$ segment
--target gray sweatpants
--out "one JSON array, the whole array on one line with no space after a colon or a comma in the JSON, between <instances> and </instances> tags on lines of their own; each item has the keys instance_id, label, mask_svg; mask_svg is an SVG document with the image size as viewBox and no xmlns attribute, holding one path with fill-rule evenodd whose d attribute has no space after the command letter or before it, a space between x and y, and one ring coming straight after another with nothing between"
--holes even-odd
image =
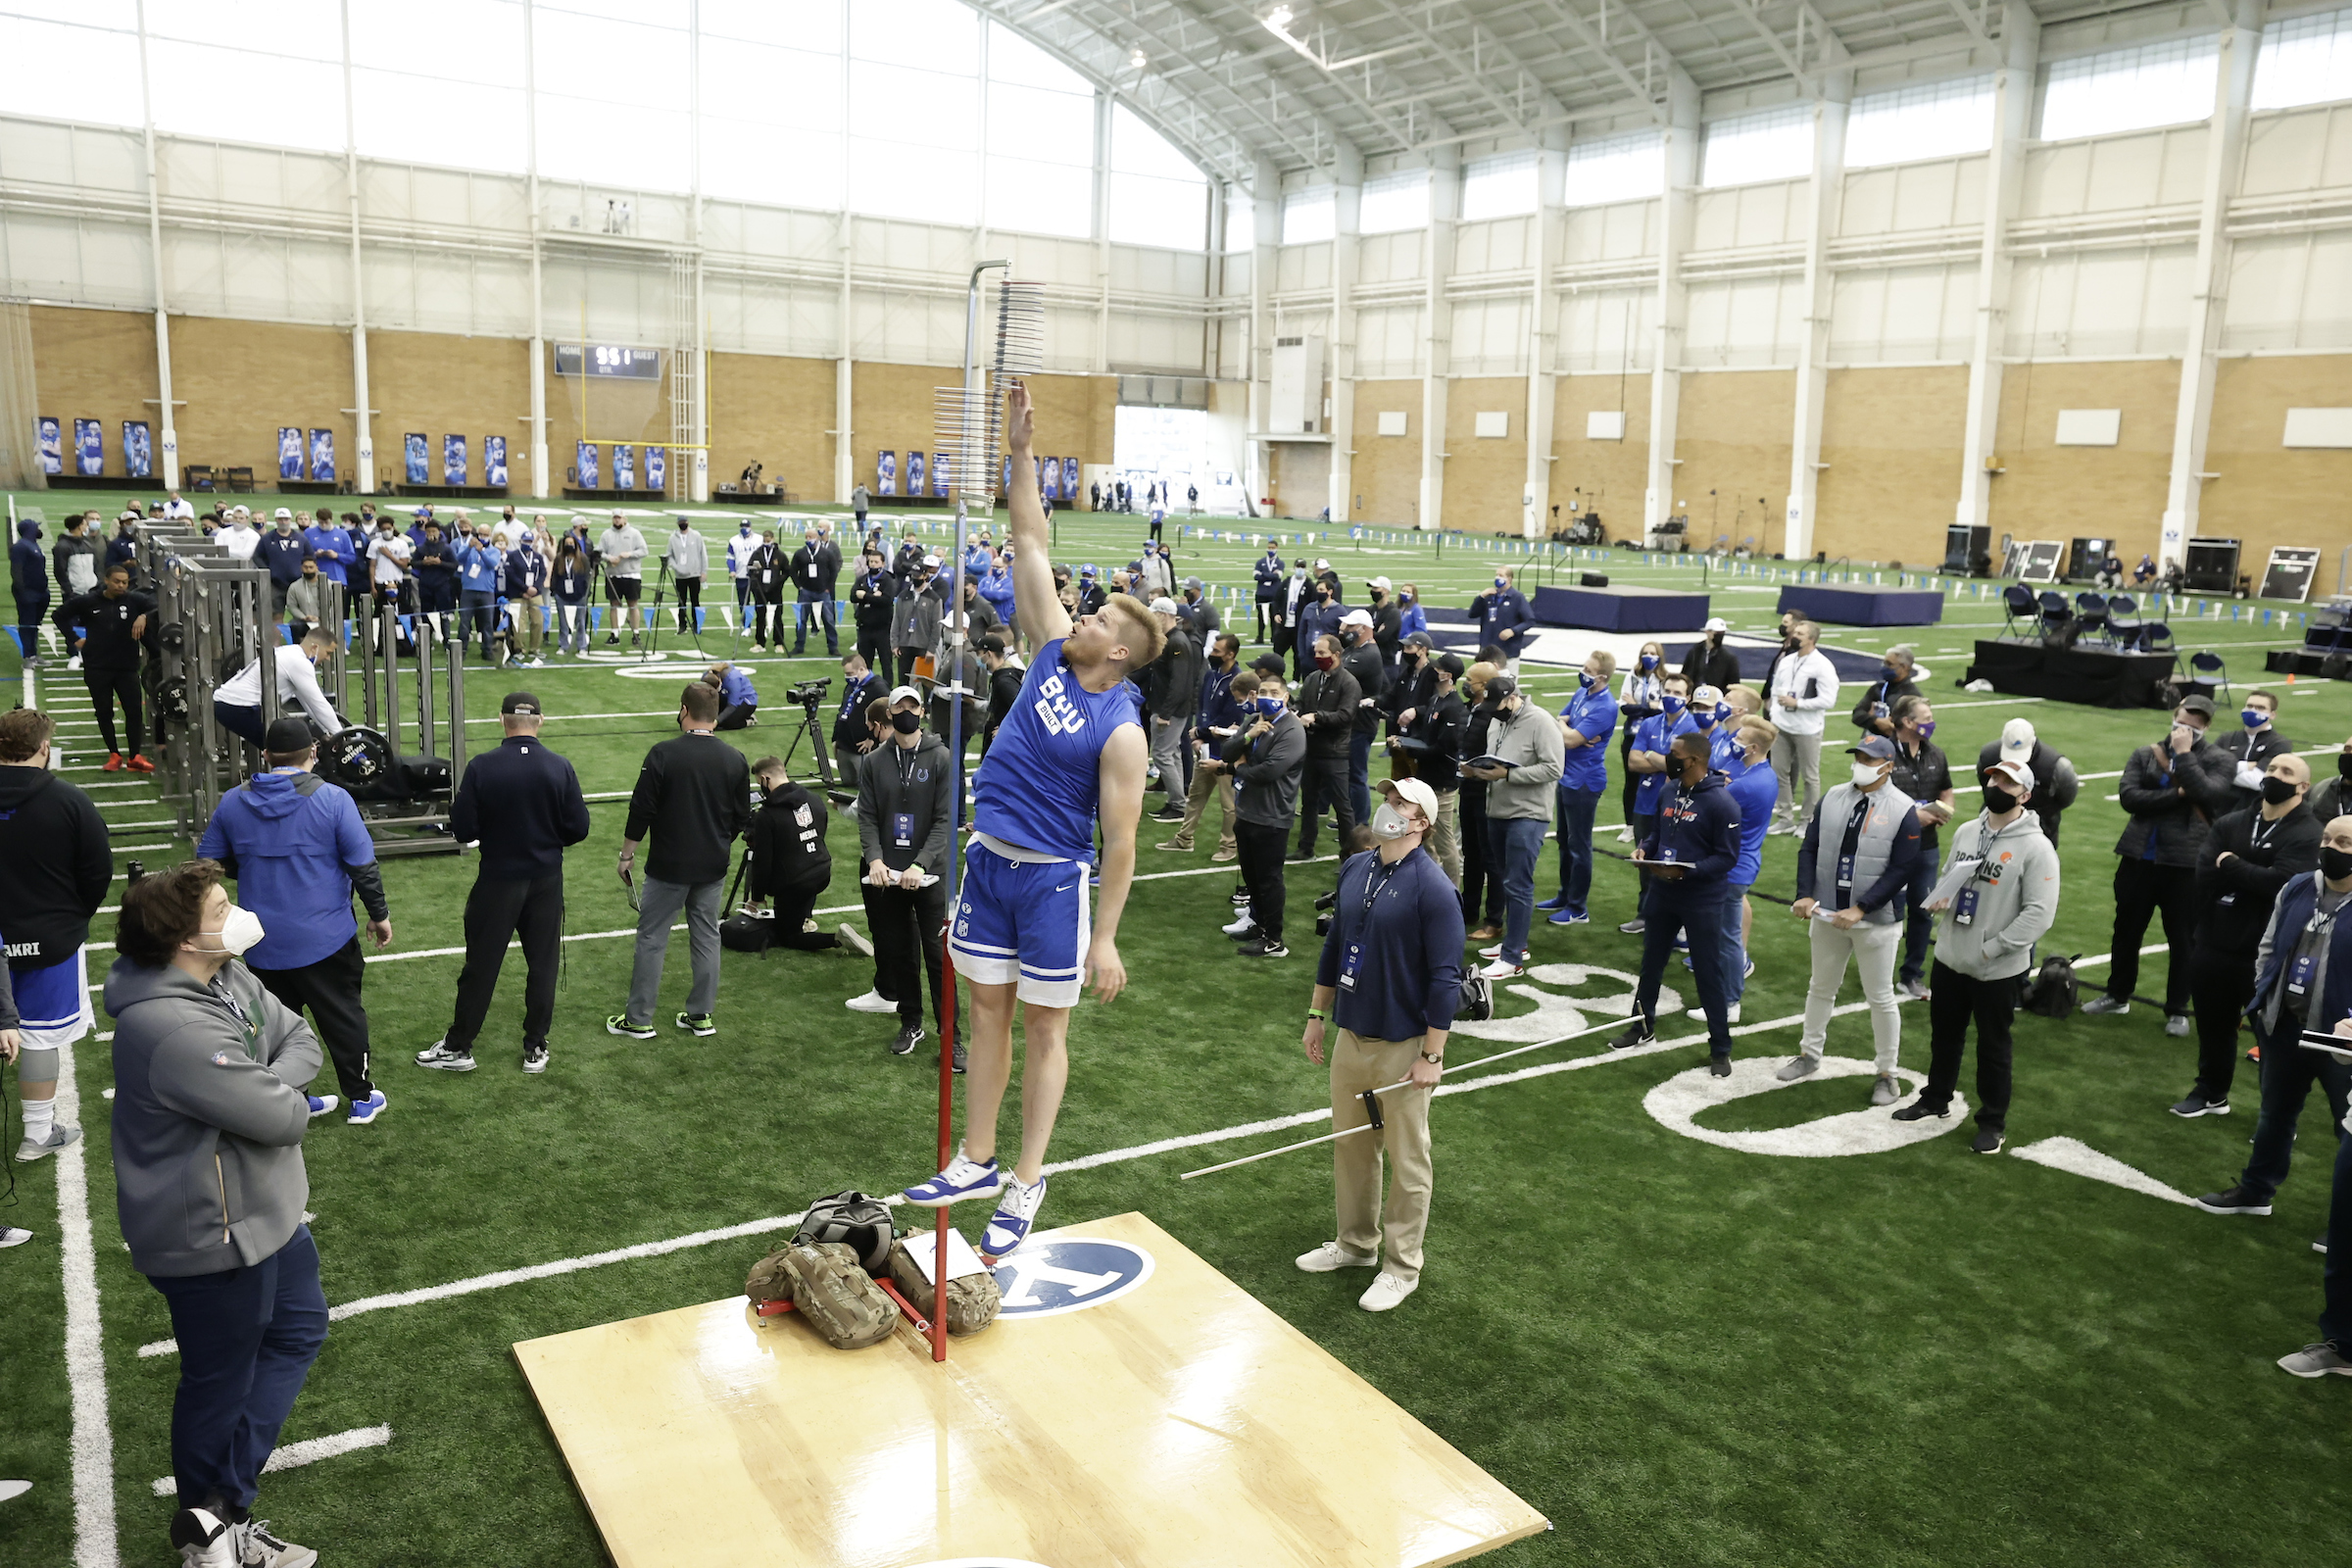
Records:
<instances>
[{"instance_id":1,"label":"gray sweatpants","mask_svg":"<svg viewBox=\"0 0 2352 1568\"><path fill-rule=\"evenodd\" d=\"M1779 787L1776 812L1799 828L1810 823L1821 799L1820 760L1824 736L1820 733L1806 735L1781 730L1772 748L1771 759Z\"/></svg>"},{"instance_id":2,"label":"gray sweatpants","mask_svg":"<svg viewBox=\"0 0 2352 1568\"><path fill-rule=\"evenodd\" d=\"M644 878L627 1012L632 1023L654 1022L671 925L682 907L686 911L693 976L685 1012L693 1014L712 1013L718 987L720 953L719 928L726 886L724 879L690 886L649 877Z\"/></svg>"}]
</instances>

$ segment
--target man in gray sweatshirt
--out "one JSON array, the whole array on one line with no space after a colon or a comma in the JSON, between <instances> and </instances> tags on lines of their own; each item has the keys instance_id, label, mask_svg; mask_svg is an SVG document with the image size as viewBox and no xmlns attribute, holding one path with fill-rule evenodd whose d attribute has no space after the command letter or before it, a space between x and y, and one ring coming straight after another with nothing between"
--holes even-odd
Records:
<instances>
[{"instance_id":1,"label":"man in gray sweatshirt","mask_svg":"<svg viewBox=\"0 0 2352 1568\"><path fill-rule=\"evenodd\" d=\"M1479 955L1491 961L1482 972L1494 980L1522 975L1529 958L1528 937L1534 906L1534 873L1551 818L1552 799L1564 769L1565 745L1553 716L1531 704L1512 675L1499 674L1488 680L1487 693L1500 702L1488 733L1487 752L1496 765L1475 768L1465 763L1462 774L1487 783L1488 864L1499 867L1505 902L1505 930L1502 942Z\"/></svg>"},{"instance_id":2,"label":"man in gray sweatshirt","mask_svg":"<svg viewBox=\"0 0 2352 1568\"><path fill-rule=\"evenodd\" d=\"M229 902L218 862L197 858L144 878L126 888L104 1004L115 1019L112 1140L120 1225L134 1265L168 1301L181 1365L170 1440L179 1505L169 1531L185 1563L217 1568L259 1562L297 1568L316 1559L308 1548L289 1546L251 1515L260 1475L327 1333L318 1251L303 1219L309 1189L300 1145L312 1113L305 1089L321 1067L321 1048L307 1025L272 997L238 959L264 935L259 918Z\"/></svg>"},{"instance_id":3,"label":"man in gray sweatshirt","mask_svg":"<svg viewBox=\"0 0 2352 1568\"><path fill-rule=\"evenodd\" d=\"M2011 1092L2012 1025L2024 975L2031 964L2034 944L2052 927L2061 886L2058 855L2029 805L2037 781L2027 762L2001 760L1980 772L1984 810L1956 833L1943 871L1973 861L1973 873L1952 898L1926 906L1939 917L1930 984L1931 1064L1928 1082L1915 1101L1893 1112L1895 1120L1949 1116L1969 1026L1975 1024L1978 1045L1976 1152L1990 1154L2002 1150Z\"/></svg>"}]
</instances>

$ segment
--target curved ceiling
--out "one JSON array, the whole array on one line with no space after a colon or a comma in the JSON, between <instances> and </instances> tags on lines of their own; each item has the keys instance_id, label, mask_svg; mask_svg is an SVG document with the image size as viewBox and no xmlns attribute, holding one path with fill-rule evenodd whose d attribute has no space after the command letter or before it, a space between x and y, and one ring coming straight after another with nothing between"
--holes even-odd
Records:
<instances>
[{"instance_id":1,"label":"curved ceiling","mask_svg":"<svg viewBox=\"0 0 2352 1568\"><path fill-rule=\"evenodd\" d=\"M1337 157L1427 152L1482 137L1533 138L1554 128L1663 121L1668 93L1682 77L1701 93L1784 81L1809 92L1823 72L1963 55L1999 37L1998 0L970 0L1103 85L1216 175L1250 181L1261 157L1282 172L1327 166ZM2042 20L2133 8L2129 4L2042 2Z\"/></svg>"}]
</instances>

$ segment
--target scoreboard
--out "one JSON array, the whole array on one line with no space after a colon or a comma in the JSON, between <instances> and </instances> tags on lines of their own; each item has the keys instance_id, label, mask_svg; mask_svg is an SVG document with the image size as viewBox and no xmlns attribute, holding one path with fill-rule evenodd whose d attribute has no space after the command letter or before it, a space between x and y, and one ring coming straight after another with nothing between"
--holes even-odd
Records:
<instances>
[{"instance_id":1,"label":"scoreboard","mask_svg":"<svg viewBox=\"0 0 2352 1568\"><path fill-rule=\"evenodd\" d=\"M560 376L579 376L657 380L662 372L662 350L611 345L571 345L559 343L554 348L556 373Z\"/></svg>"}]
</instances>

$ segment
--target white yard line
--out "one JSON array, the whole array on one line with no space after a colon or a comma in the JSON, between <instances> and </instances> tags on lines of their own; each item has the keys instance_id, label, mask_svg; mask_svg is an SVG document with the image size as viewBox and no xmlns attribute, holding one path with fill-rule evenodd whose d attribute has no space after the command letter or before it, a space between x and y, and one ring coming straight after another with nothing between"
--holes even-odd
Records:
<instances>
[{"instance_id":1,"label":"white yard line","mask_svg":"<svg viewBox=\"0 0 2352 1568\"><path fill-rule=\"evenodd\" d=\"M746 1237L790 1229L804 1217L796 1212L579 1256L475 1276L440 1285L363 1298L329 1308L330 1322L386 1308L419 1304ZM1287 1130L1330 1119L1325 1106L1205 1132L1184 1135L1047 1164L1047 1174L1098 1168L1196 1147ZM1439 1095L1456 1094L1644 1056L1705 1043L1704 1031L1630 1051L1611 1051L1441 1086ZM1752 1036L1802 1024L1802 1011L1779 1018L1732 1027L1734 1036ZM137 1355L148 1358L175 1353L176 1342L167 1339L140 1345ZM1834 1018L1866 1011L1867 1002L1834 1007ZM2077 959L2078 970L2107 963L2109 954ZM2142 948L2143 956L2166 951L2160 944ZM895 1194L885 1200L895 1205L899 1200Z\"/></svg>"},{"instance_id":2,"label":"white yard line","mask_svg":"<svg viewBox=\"0 0 2352 1568\"><path fill-rule=\"evenodd\" d=\"M388 1446L393 1430L387 1425L377 1425L284 1445L274 1449L263 1467L264 1474L286 1471L370 1447ZM159 1497L174 1496L177 1490L174 1476L156 1478L151 1484L152 1493Z\"/></svg>"},{"instance_id":3,"label":"white yard line","mask_svg":"<svg viewBox=\"0 0 2352 1568\"><path fill-rule=\"evenodd\" d=\"M115 1503L113 1452L85 1157L89 1145L79 1139L55 1155L65 1308L65 1360L71 1395L73 1486L75 1522L74 1568L115 1568L119 1560ZM58 1099L80 1119L74 1051L71 1047L59 1051Z\"/></svg>"}]
</instances>

